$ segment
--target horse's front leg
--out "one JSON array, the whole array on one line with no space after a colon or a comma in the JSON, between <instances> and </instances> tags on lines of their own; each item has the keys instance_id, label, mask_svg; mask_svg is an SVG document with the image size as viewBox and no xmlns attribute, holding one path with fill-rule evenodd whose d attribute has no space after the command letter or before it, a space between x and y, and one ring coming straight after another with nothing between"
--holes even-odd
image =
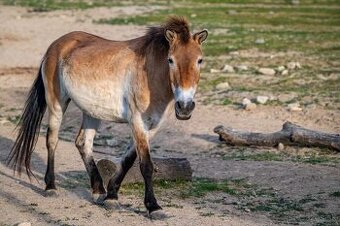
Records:
<instances>
[{"instance_id":1,"label":"horse's front leg","mask_svg":"<svg viewBox=\"0 0 340 226\"><path fill-rule=\"evenodd\" d=\"M149 213L161 209L161 208L158 204L156 199L154 195L152 177L154 169L150 154L148 132L143 129L143 123L132 123L132 129L134 140L135 145L139 160L141 173L144 179L145 189L145 194L144 203Z\"/></svg>"}]
</instances>

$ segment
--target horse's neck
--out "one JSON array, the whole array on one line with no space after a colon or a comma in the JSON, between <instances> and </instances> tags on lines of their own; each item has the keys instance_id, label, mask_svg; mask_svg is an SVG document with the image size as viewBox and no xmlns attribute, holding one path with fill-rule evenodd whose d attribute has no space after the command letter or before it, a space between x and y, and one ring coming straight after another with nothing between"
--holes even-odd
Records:
<instances>
[{"instance_id":1,"label":"horse's neck","mask_svg":"<svg viewBox=\"0 0 340 226\"><path fill-rule=\"evenodd\" d=\"M166 63L166 56L162 55L154 54L151 56L146 56L147 77L149 87L150 91L150 102L156 105L162 105L157 107L160 111L165 110L169 103L171 103L173 99L173 95L170 82L170 77L168 65L164 63Z\"/></svg>"},{"instance_id":2,"label":"horse's neck","mask_svg":"<svg viewBox=\"0 0 340 226\"><path fill-rule=\"evenodd\" d=\"M159 101L163 101L167 103L171 102L173 98L173 95L170 83L170 77L169 72L170 71L165 68L161 68L164 66L155 65L156 69L152 73L148 73L149 81L151 86L150 88L155 90L154 93L158 95L154 97Z\"/></svg>"}]
</instances>

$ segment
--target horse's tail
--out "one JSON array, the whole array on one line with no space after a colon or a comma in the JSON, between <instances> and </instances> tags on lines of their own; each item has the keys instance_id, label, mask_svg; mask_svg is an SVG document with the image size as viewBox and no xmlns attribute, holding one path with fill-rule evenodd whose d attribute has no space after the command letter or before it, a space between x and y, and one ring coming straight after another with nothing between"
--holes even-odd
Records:
<instances>
[{"instance_id":1,"label":"horse's tail","mask_svg":"<svg viewBox=\"0 0 340 226\"><path fill-rule=\"evenodd\" d=\"M24 109L17 128L19 127L18 134L15 142L11 150L7 159L7 164L14 169L14 173L16 170L20 176L22 170L24 164L29 178L34 175L31 170L31 166L30 162L32 154L36 145L40 130L41 121L46 110L45 91L42 76L42 66L40 66L39 72L29 93L28 99L26 101Z\"/></svg>"}]
</instances>

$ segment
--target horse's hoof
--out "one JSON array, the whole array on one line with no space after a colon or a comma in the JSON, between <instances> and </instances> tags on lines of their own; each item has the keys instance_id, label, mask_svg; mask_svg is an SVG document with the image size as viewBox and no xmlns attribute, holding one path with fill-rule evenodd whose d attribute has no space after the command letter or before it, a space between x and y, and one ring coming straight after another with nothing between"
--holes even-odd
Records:
<instances>
[{"instance_id":1,"label":"horse's hoof","mask_svg":"<svg viewBox=\"0 0 340 226\"><path fill-rule=\"evenodd\" d=\"M118 201L119 200L113 199L105 199L103 203L104 207L105 207L109 209L113 209L117 210L121 209L120 205Z\"/></svg>"},{"instance_id":2,"label":"horse's hoof","mask_svg":"<svg viewBox=\"0 0 340 226\"><path fill-rule=\"evenodd\" d=\"M106 196L106 194L99 194L95 193L97 194L92 194L92 198L94 203L98 205L104 205L104 201Z\"/></svg>"},{"instance_id":3,"label":"horse's hoof","mask_svg":"<svg viewBox=\"0 0 340 226\"><path fill-rule=\"evenodd\" d=\"M45 197L58 197L58 193L56 189L48 189L50 190L45 190Z\"/></svg>"},{"instance_id":4,"label":"horse's hoof","mask_svg":"<svg viewBox=\"0 0 340 226\"><path fill-rule=\"evenodd\" d=\"M159 210L163 210L162 209L157 203L158 202L153 202L155 203L148 203L145 205L150 215L153 211L154 212Z\"/></svg>"},{"instance_id":5,"label":"horse's hoof","mask_svg":"<svg viewBox=\"0 0 340 226\"><path fill-rule=\"evenodd\" d=\"M160 209L156 210L155 210L151 212L149 212L149 218L153 220L163 220L167 218L169 218L168 214L165 213L164 210Z\"/></svg>"}]
</instances>

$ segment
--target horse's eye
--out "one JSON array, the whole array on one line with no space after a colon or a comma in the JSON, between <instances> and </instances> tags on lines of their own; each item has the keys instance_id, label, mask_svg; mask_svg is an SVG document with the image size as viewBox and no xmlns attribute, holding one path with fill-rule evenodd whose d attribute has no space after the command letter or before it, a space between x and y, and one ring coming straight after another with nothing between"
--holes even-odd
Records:
<instances>
[{"instance_id":1,"label":"horse's eye","mask_svg":"<svg viewBox=\"0 0 340 226\"><path fill-rule=\"evenodd\" d=\"M174 62L172 58L168 58L168 60L169 64L173 64Z\"/></svg>"},{"instance_id":2,"label":"horse's eye","mask_svg":"<svg viewBox=\"0 0 340 226\"><path fill-rule=\"evenodd\" d=\"M198 64L202 64L203 60L203 59L200 58L198 61Z\"/></svg>"}]
</instances>

